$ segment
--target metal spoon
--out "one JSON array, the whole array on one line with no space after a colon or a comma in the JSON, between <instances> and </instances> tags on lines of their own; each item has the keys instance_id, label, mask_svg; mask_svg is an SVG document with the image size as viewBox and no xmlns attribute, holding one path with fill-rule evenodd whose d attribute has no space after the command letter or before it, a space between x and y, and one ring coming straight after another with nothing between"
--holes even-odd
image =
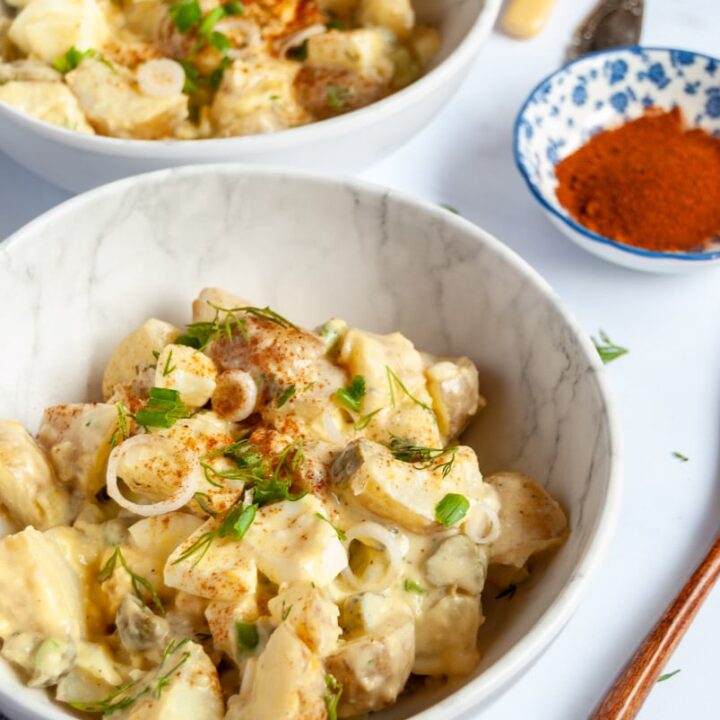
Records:
<instances>
[{"instance_id":1,"label":"metal spoon","mask_svg":"<svg viewBox=\"0 0 720 720\"><path fill-rule=\"evenodd\" d=\"M601 0L575 32L568 53L568 59L573 59L587 53L617 46L638 44L641 35L644 5L644 0Z\"/></svg>"}]
</instances>

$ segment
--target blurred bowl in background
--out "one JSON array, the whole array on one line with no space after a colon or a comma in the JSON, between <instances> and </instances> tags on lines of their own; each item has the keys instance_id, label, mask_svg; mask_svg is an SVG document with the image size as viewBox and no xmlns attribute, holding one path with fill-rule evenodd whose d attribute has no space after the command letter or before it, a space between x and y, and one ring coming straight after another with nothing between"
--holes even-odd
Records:
<instances>
[{"instance_id":1,"label":"blurred bowl in background","mask_svg":"<svg viewBox=\"0 0 720 720\"><path fill-rule=\"evenodd\" d=\"M132 140L81 134L40 121L0 102L0 149L22 165L50 182L70 191L82 191L113 180L152 170L189 164L242 162L279 165L349 174L359 171L382 159L411 138L445 107L464 79L478 51L494 25L502 0L413 0L418 19L439 28L442 36L442 47L430 70L417 81L397 93L363 108L339 117L269 134L226 138L195 140Z\"/></svg>"}]
</instances>

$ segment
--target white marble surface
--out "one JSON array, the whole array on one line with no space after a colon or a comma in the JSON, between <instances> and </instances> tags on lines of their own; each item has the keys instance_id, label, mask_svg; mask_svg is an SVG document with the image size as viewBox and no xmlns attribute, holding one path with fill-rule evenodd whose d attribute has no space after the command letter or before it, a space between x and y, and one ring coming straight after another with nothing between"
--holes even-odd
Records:
<instances>
[{"instance_id":1,"label":"white marble surface","mask_svg":"<svg viewBox=\"0 0 720 720\"><path fill-rule=\"evenodd\" d=\"M609 368L624 425L626 453L626 487L620 525L608 558L592 582L583 606L539 663L482 714L483 720L582 720L703 553L720 522L720 464L717 450L720 427L720 337L716 320L720 291L717 272L683 277L652 277L611 266L571 245L546 219L524 188L511 158L511 125L518 108L536 81L559 65L563 45L575 25L592 4L591 0L560 0L545 34L531 42L519 43L495 34L485 47L461 93L430 127L395 155L364 176L432 200L450 203L519 252L552 283L590 333L601 327L632 352ZM717 639L720 635L720 590L715 590L667 668L683 672L656 688L640 716L641 720L716 717L720 699ZM720 4L715 0L648 0L644 42L718 54L717 28L720 23ZM0 237L67 197L0 157ZM675 449L690 459L684 464L672 456Z\"/></svg>"}]
</instances>

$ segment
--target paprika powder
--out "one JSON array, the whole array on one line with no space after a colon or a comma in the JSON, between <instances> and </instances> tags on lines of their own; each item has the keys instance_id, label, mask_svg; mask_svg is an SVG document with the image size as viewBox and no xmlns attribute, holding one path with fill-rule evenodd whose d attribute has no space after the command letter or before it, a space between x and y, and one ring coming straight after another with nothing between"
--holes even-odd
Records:
<instances>
[{"instance_id":1,"label":"paprika powder","mask_svg":"<svg viewBox=\"0 0 720 720\"><path fill-rule=\"evenodd\" d=\"M687 129L679 107L667 112L650 108L644 116L628 122L616 129L599 133L556 166L557 198L575 220L593 232L622 243L657 251L695 251L720 233L720 140L701 129Z\"/></svg>"}]
</instances>

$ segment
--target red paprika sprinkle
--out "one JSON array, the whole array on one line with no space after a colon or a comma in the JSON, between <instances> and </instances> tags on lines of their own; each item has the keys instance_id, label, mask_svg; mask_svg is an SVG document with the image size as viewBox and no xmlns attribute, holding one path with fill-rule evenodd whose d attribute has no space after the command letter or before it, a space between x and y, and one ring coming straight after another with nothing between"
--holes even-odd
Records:
<instances>
[{"instance_id":1,"label":"red paprika sprinkle","mask_svg":"<svg viewBox=\"0 0 720 720\"><path fill-rule=\"evenodd\" d=\"M707 241L720 234L720 140L701 129L687 129L681 112L677 107L667 113L652 108L643 116L616 129L599 133L556 166L558 200L579 223L596 233L620 242L652 250L667 251L687 251L700 249Z\"/></svg>"}]
</instances>

